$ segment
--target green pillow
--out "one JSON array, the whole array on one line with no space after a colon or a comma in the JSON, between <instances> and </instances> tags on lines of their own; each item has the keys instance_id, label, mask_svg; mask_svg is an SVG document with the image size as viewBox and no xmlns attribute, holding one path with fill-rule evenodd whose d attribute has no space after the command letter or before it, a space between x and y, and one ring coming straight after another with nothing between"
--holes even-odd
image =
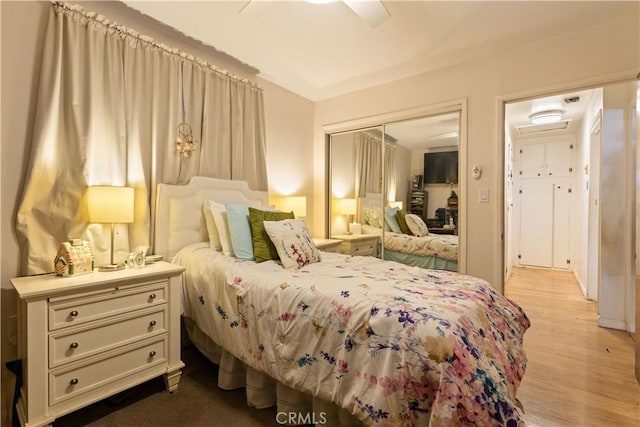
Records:
<instances>
[{"instance_id":1,"label":"green pillow","mask_svg":"<svg viewBox=\"0 0 640 427\"><path fill-rule=\"evenodd\" d=\"M260 262L279 259L277 251L266 231L263 222L266 221L278 221L286 219L295 219L293 212L283 212L265 211L255 208L249 207L249 219L252 236L252 243L255 261Z\"/></svg>"},{"instance_id":2,"label":"green pillow","mask_svg":"<svg viewBox=\"0 0 640 427\"><path fill-rule=\"evenodd\" d=\"M396 218L403 234L407 234L410 235L412 234L409 228L406 223L405 216L408 213L403 210L398 210L396 214Z\"/></svg>"}]
</instances>

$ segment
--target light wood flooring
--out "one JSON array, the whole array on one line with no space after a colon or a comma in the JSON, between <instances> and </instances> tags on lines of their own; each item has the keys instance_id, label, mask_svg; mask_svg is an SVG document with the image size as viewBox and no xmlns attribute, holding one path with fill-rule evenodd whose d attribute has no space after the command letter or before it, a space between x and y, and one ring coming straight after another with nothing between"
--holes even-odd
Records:
<instances>
[{"instance_id":1,"label":"light wood flooring","mask_svg":"<svg viewBox=\"0 0 640 427\"><path fill-rule=\"evenodd\" d=\"M585 300L572 273L530 268L515 268L505 287L505 294L523 308L530 318L532 325L525 335L524 344L528 359L526 374L518 391L518 397L525 409L525 420L528 427L553 427L557 426L580 427L640 426L640 387L634 375L634 343L629 333L597 327L597 303Z\"/></svg>"}]
</instances>

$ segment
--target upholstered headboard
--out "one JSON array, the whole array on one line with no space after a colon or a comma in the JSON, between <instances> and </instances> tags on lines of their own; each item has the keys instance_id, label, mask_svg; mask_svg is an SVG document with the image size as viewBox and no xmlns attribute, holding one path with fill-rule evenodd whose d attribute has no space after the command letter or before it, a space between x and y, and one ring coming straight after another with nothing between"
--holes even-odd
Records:
<instances>
[{"instance_id":1,"label":"upholstered headboard","mask_svg":"<svg viewBox=\"0 0 640 427\"><path fill-rule=\"evenodd\" d=\"M154 222L153 243L154 253L162 255L169 261L181 248L189 244L209 241L202 207L204 201L211 200L221 203L245 203L266 206L268 202L268 193L264 191L255 191L250 189L245 181L237 181L195 176L186 185L158 184Z\"/></svg>"}]
</instances>

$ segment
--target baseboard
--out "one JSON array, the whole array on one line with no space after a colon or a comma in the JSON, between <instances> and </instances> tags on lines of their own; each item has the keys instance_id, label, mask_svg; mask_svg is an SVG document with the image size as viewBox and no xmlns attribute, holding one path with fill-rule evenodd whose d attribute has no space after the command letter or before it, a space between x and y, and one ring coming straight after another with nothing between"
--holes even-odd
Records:
<instances>
[{"instance_id":1,"label":"baseboard","mask_svg":"<svg viewBox=\"0 0 640 427\"><path fill-rule=\"evenodd\" d=\"M578 275L575 269L573 269L572 272L579 286L584 298L588 300L589 300L588 296L587 295L587 289L585 285L581 280Z\"/></svg>"},{"instance_id":2,"label":"baseboard","mask_svg":"<svg viewBox=\"0 0 640 427\"><path fill-rule=\"evenodd\" d=\"M625 331L627 331L627 326L625 321L604 318L600 316L598 316L598 326L614 329Z\"/></svg>"}]
</instances>

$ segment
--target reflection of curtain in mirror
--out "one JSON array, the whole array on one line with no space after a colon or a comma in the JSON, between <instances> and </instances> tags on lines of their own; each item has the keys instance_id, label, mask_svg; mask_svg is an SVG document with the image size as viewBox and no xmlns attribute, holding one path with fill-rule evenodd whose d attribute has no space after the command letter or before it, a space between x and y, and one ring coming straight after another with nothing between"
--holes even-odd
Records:
<instances>
[{"instance_id":1,"label":"reflection of curtain in mirror","mask_svg":"<svg viewBox=\"0 0 640 427\"><path fill-rule=\"evenodd\" d=\"M397 155L397 147L392 144L385 144L385 179L386 195L387 201L396 201L396 179L397 169L396 165Z\"/></svg>"},{"instance_id":2,"label":"reflection of curtain in mirror","mask_svg":"<svg viewBox=\"0 0 640 427\"><path fill-rule=\"evenodd\" d=\"M362 132L359 132L354 135L355 147L355 192L357 197L365 197L367 193L382 193L382 149L381 140Z\"/></svg>"}]
</instances>

